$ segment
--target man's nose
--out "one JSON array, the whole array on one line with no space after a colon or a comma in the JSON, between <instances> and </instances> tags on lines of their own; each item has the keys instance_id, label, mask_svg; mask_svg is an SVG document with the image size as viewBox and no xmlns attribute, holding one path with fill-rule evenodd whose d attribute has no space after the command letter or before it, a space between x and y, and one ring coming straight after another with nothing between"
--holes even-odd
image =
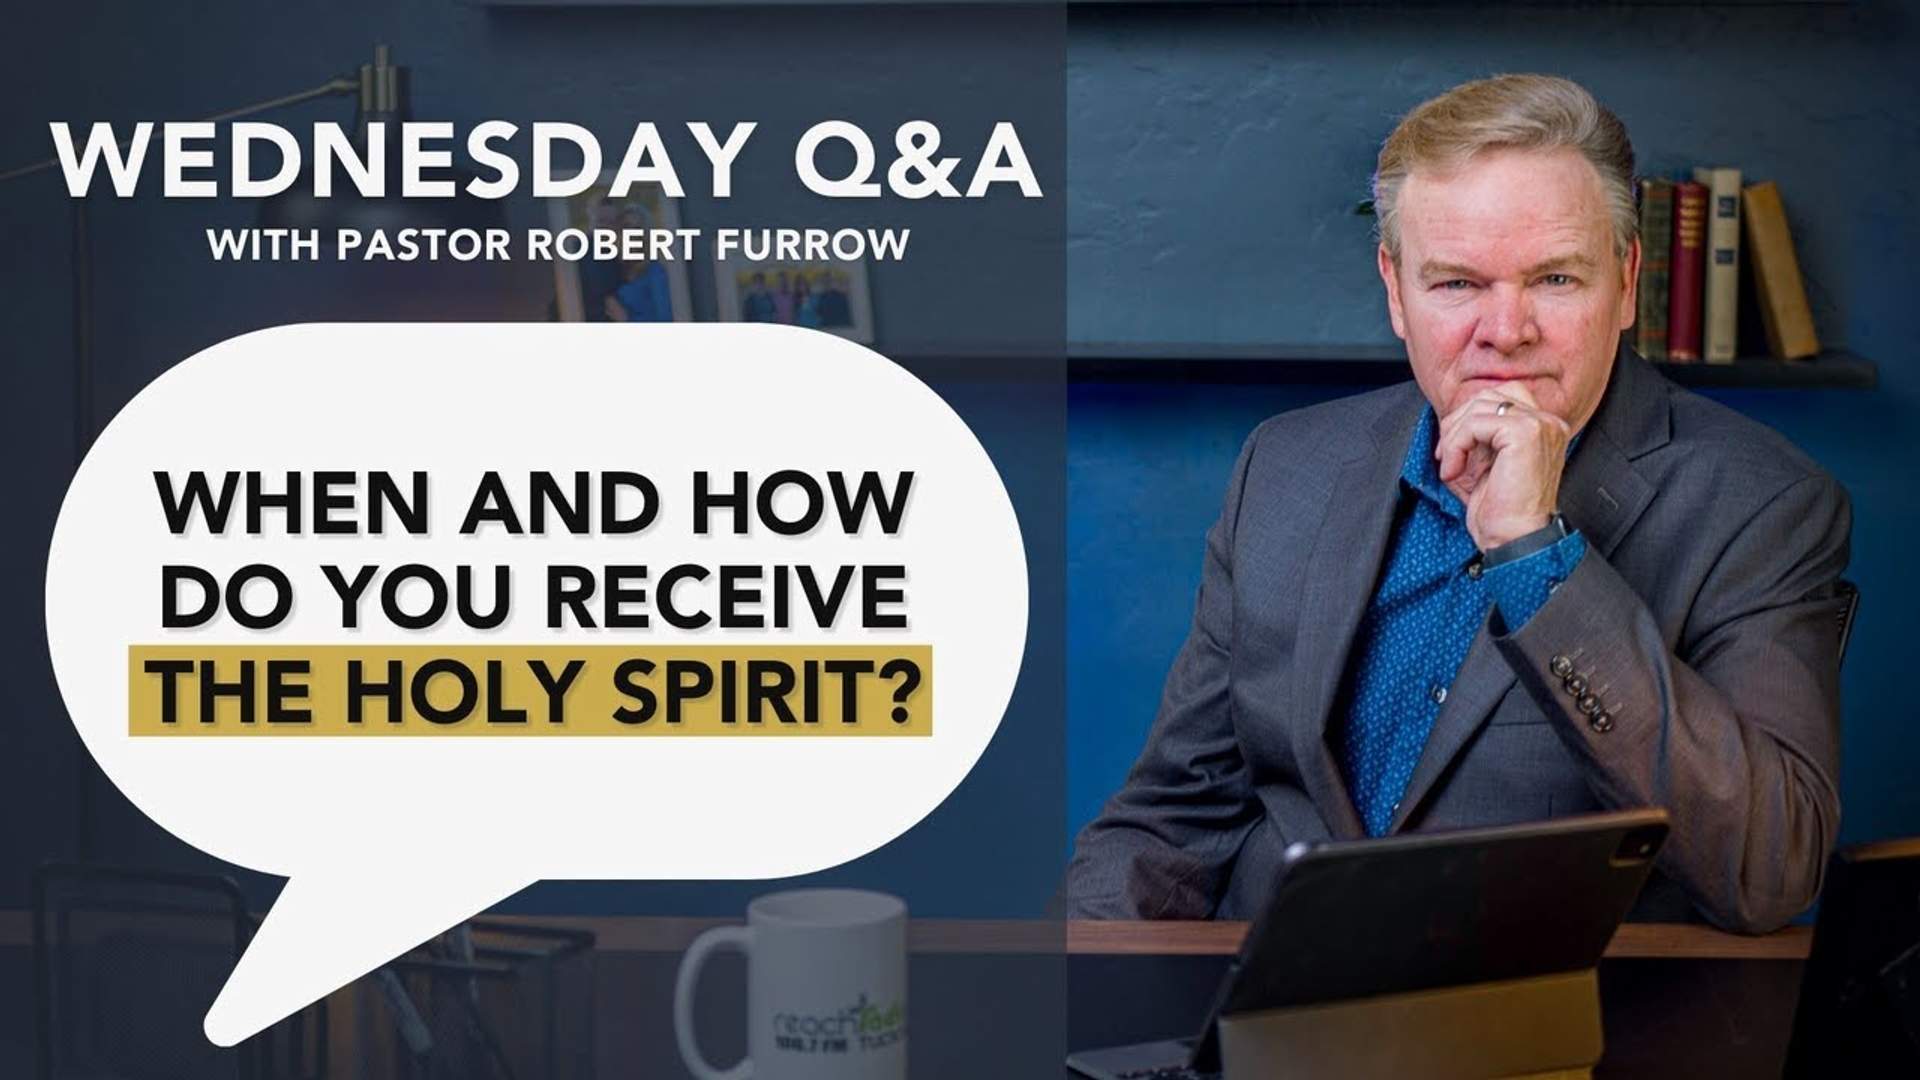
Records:
<instances>
[{"instance_id":1,"label":"man's nose","mask_svg":"<svg viewBox=\"0 0 1920 1080\"><path fill-rule=\"evenodd\" d=\"M1502 283L1488 289L1479 327L1479 336L1483 345L1503 354L1508 354L1539 341L1539 332L1532 305L1524 288Z\"/></svg>"}]
</instances>

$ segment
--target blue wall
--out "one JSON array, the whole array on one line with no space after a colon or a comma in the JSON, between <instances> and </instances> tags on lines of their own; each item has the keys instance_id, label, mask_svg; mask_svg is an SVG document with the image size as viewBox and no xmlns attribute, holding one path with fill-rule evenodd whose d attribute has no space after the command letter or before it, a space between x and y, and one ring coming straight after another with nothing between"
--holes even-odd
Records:
<instances>
[{"instance_id":1,"label":"blue wall","mask_svg":"<svg viewBox=\"0 0 1920 1080\"><path fill-rule=\"evenodd\" d=\"M1646 173L1710 162L1743 166L1749 178L1780 182L1822 337L1878 361L1883 385L1876 391L1748 392L1715 395L1790 436L1842 479L1855 499L1854 569L1865 598L1845 672L1844 839L1920 833L1920 738L1904 647L1920 602L1920 575L1901 571L1920 513L1910 479L1920 474L1920 306L1913 301L1920 212L1910 180L1920 169L1912 96L1920 39L1914 16L1875 4L1800 7L1538 6L1074 9L1069 55L1069 336L1080 341L1391 343L1365 219L1355 217L1379 140L1411 105L1462 80L1502 71L1548 71L1581 80L1627 121ZM1121 780L1151 722L1166 668L1184 636L1199 575L1203 532L1215 515L1239 441L1263 417L1356 388L1168 384L1076 387L1069 402L1069 833L1085 822Z\"/></svg>"}]
</instances>

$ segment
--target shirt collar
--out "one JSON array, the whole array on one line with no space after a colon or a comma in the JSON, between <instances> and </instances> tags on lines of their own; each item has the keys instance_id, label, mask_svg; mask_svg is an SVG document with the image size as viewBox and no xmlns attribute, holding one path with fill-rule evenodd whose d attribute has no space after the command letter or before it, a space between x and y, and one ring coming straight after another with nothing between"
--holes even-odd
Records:
<instances>
[{"instance_id":1,"label":"shirt collar","mask_svg":"<svg viewBox=\"0 0 1920 1080\"><path fill-rule=\"evenodd\" d=\"M1439 479L1434 451L1437 432L1437 418L1433 409L1429 406L1422 410L1411 437L1402 466L1401 479L1406 487L1428 499L1450 517L1464 520L1464 505Z\"/></svg>"}]
</instances>

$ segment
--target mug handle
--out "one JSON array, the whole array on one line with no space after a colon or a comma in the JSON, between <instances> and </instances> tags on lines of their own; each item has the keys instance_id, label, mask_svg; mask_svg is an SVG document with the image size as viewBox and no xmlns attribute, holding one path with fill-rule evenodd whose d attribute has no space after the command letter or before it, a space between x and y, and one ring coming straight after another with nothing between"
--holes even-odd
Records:
<instances>
[{"instance_id":1,"label":"mug handle","mask_svg":"<svg viewBox=\"0 0 1920 1080\"><path fill-rule=\"evenodd\" d=\"M693 995L702 969L710 954L718 949L733 948L750 957L754 933L749 926L723 926L707 930L696 938L683 956L677 972L673 1008L676 1040L683 1062L698 1080L745 1080L752 1074L752 1061L747 1057L724 1070L716 1069L704 1059L695 1040L693 1017Z\"/></svg>"}]
</instances>

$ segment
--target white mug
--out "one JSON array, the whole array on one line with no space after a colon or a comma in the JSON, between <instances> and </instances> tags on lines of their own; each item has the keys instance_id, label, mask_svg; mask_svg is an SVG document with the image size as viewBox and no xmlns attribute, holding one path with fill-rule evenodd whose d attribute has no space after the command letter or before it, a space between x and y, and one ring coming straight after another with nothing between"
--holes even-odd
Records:
<instances>
[{"instance_id":1,"label":"white mug","mask_svg":"<svg viewBox=\"0 0 1920 1080\"><path fill-rule=\"evenodd\" d=\"M679 965L674 996L674 1031L683 1061L697 1080L905 1080L907 1073L906 1018L907 967L905 902L894 896L858 890L814 889L768 894L749 903L746 926L717 927L702 933L690 946ZM724 1070L711 1065L702 1057L694 1038L693 996L704 962L714 950L734 948L747 955L748 1057Z\"/></svg>"}]
</instances>

